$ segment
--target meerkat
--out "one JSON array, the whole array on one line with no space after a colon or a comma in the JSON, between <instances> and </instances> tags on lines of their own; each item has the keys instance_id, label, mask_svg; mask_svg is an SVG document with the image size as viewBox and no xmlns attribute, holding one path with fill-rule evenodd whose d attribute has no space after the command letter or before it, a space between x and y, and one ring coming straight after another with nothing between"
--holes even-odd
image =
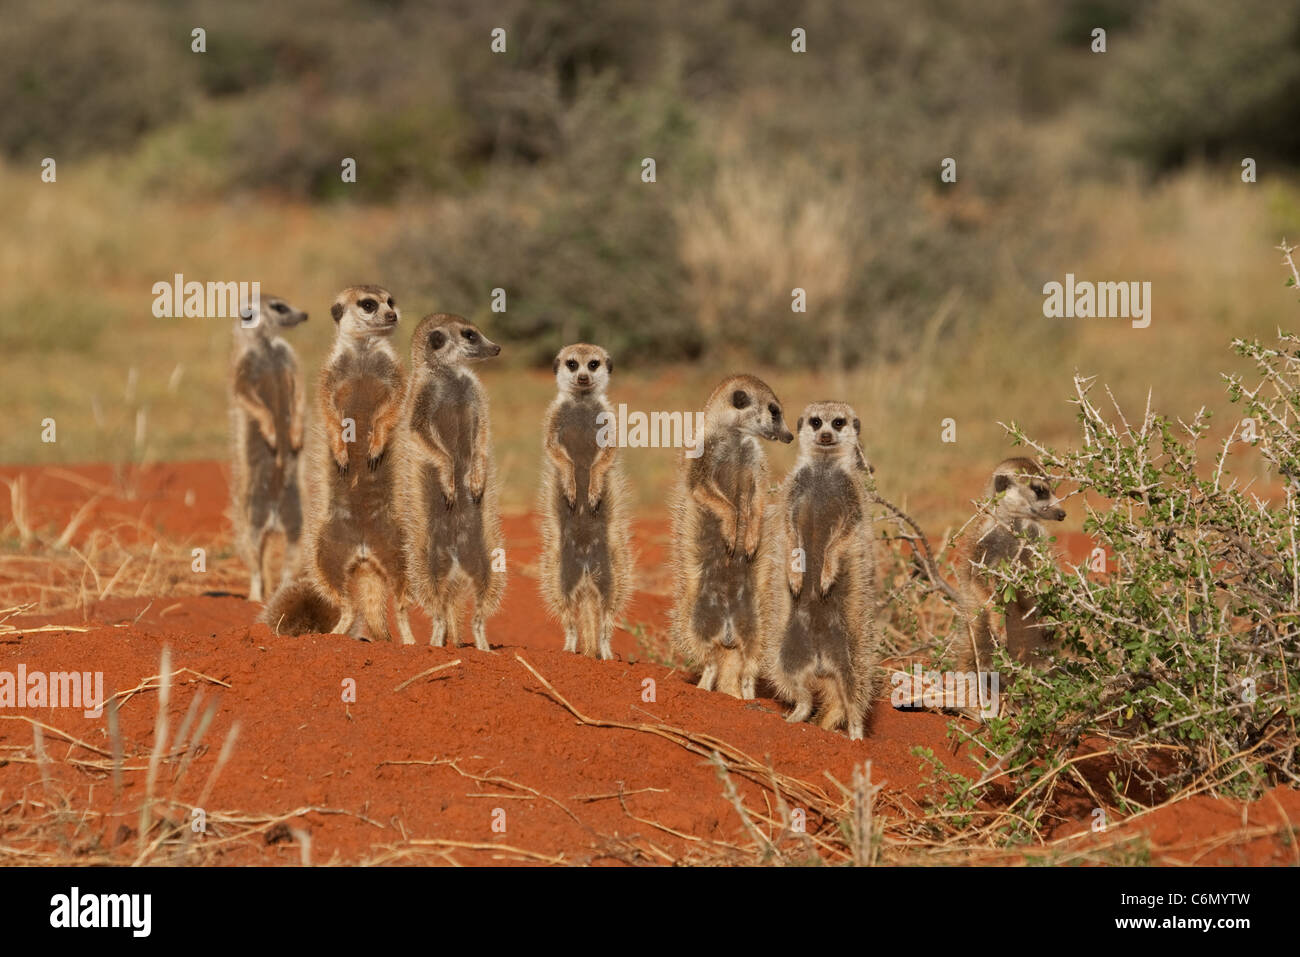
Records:
<instances>
[{"instance_id":1,"label":"meerkat","mask_svg":"<svg viewBox=\"0 0 1300 957\"><path fill-rule=\"evenodd\" d=\"M860 447L861 422L851 406L841 402L817 402L807 406L795 426L799 441L798 460L779 490L777 505L768 518L772 526L764 556L770 585L764 590L768 677L780 697L794 705L786 720L796 722L808 720L820 699L821 727L832 730L846 723L850 740L861 740L875 690L879 660L878 637L874 622L875 588L870 500L863 480L870 470Z\"/></svg>"},{"instance_id":2,"label":"meerkat","mask_svg":"<svg viewBox=\"0 0 1300 957\"><path fill-rule=\"evenodd\" d=\"M398 519L398 455L394 453L394 437L405 399L405 373L390 340L401 317L391 294L380 286L362 285L342 290L330 309L336 325L335 343L320 375L312 471L316 481L307 521L307 550L298 579L281 588L268 607L264 620L279 630L323 624L321 617L337 609L339 615L328 631L391 641L387 620L389 596L395 598L397 626L404 644L414 644L407 613L407 586L402 526Z\"/></svg>"},{"instance_id":3,"label":"meerkat","mask_svg":"<svg viewBox=\"0 0 1300 957\"><path fill-rule=\"evenodd\" d=\"M302 528L302 500L300 484L300 454L303 446L304 400L295 352L279 332L305 322L309 315L276 296L260 298L257 315L239 319L234 328L235 345L231 366L231 411L232 461L230 514L235 534L236 549L250 571L249 601L263 602L266 546L273 532L284 535L285 549L280 580L292 570Z\"/></svg>"},{"instance_id":4,"label":"meerkat","mask_svg":"<svg viewBox=\"0 0 1300 957\"><path fill-rule=\"evenodd\" d=\"M672 614L672 635L677 650L702 669L698 687L709 691L717 687L735 697L754 698L757 677L762 667L760 581L755 560L760 548L768 483L766 457L758 439L791 443L793 435L783 422L782 405L770 387L754 376L740 375L726 378L713 392L706 403L696 447L685 452L673 506L673 544L677 599Z\"/></svg>"},{"instance_id":5,"label":"meerkat","mask_svg":"<svg viewBox=\"0 0 1300 957\"><path fill-rule=\"evenodd\" d=\"M422 318L412 338L412 378L400 435L404 464L402 518L405 530L407 565L412 592L432 619L431 645L458 644L459 609L472 590L475 601L472 630L475 648L490 651L485 631L486 618L497 609L505 587L504 567L496 567L501 541L487 395L478 377L468 368L471 362L497 356L502 350L462 317L438 312Z\"/></svg>"},{"instance_id":6,"label":"meerkat","mask_svg":"<svg viewBox=\"0 0 1300 957\"><path fill-rule=\"evenodd\" d=\"M631 590L631 560L626 509L627 491L614 442L600 439L615 414L605 396L613 363L603 347L578 343L563 348L553 360L558 392L546 412L543 429L545 455L539 504L542 536L539 587L553 615L563 623L565 650L605 659L612 658L611 642L615 620L625 606Z\"/></svg>"},{"instance_id":7,"label":"meerkat","mask_svg":"<svg viewBox=\"0 0 1300 957\"><path fill-rule=\"evenodd\" d=\"M991 671L993 646L991 607L997 586L987 570L1005 561L1028 562L1032 554L1027 541L1045 536L1044 521L1059 522L1066 517L1043 469L1031 458L1018 457L1006 459L995 468L984 493L989 505L981 522L960 542L957 561L962 605L968 633L957 641L956 656L960 671ZM1041 622L1033 597L1019 594L1005 608L1006 646L1010 655L1024 664L1040 664L1051 633Z\"/></svg>"}]
</instances>

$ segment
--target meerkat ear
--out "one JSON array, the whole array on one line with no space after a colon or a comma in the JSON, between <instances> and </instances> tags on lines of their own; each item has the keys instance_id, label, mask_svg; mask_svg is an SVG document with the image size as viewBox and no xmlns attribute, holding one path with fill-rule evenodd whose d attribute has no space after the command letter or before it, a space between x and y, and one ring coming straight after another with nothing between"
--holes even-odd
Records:
<instances>
[{"instance_id":1,"label":"meerkat ear","mask_svg":"<svg viewBox=\"0 0 1300 957\"><path fill-rule=\"evenodd\" d=\"M558 373L560 365L560 359L558 353L554 360L553 365L553 373L559 374Z\"/></svg>"},{"instance_id":2,"label":"meerkat ear","mask_svg":"<svg viewBox=\"0 0 1300 957\"><path fill-rule=\"evenodd\" d=\"M802 429L804 420L802 416L800 416L797 421L796 428L796 432L801 431Z\"/></svg>"},{"instance_id":3,"label":"meerkat ear","mask_svg":"<svg viewBox=\"0 0 1300 957\"><path fill-rule=\"evenodd\" d=\"M866 460L863 452L860 446L856 446L855 449L856 466L859 470L867 472L870 474L874 474L874 467L869 464Z\"/></svg>"},{"instance_id":4,"label":"meerkat ear","mask_svg":"<svg viewBox=\"0 0 1300 957\"><path fill-rule=\"evenodd\" d=\"M331 307L331 314L334 321L338 322L341 318L344 311L344 307L341 303L335 302Z\"/></svg>"},{"instance_id":5,"label":"meerkat ear","mask_svg":"<svg viewBox=\"0 0 1300 957\"><path fill-rule=\"evenodd\" d=\"M606 369L608 373L612 374L612 358L607 356L605 360Z\"/></svg>"},{"instance_id":6,"label":"meerkat ear","mask_svg":"<svg viewBox=\"0 0 1300 957\"><path fill-rule=\"evenodd\" d=\"M436 351L442 348L446 341L446 335L440 330L434 330L429 337L429 343L431 348Z\"/></svg>"},{"instance_id":7,"label":"meerkat ear","mask_svg":"<svg viewBox=\"0 0 1300 957\"><path fill-rule=\"evenodd\" d=\"M742 409L746 408L751 404L751 400L748 394L742 390L736 390L733 394L733 406L737 409Z\"/></svg>"},{"instance_id":8,"label":"meerkat ear","mask_svg":"<svg viewBox=\"0 0 1300 957\"><path fill-rule=\"evenodd\" d=\"M860 419L854 418L853 422L853 426L856 434L860 436L861 426Z\"/></svg>"},{"instance_id":9,"label":"meerkat ear","mask_svg":"<svg viewBox=\"0 0 1300 957\"><path fill-rule=\"evenodd\" d=\"M1011 480L1010 476L1003 474L998 474L994 480L994 492L998 493L1006 491L1011 486Z\"/></svg>"}]
</instances>

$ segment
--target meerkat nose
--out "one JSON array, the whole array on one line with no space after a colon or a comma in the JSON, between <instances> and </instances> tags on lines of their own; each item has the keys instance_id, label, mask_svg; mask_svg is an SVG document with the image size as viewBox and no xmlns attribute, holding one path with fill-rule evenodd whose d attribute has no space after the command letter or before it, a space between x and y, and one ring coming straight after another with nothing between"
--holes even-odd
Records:
<instances>
[{"instance_id":1,"label":"meerkat nose","mask_svg":"<svg viewBox=\"0 0 1300 957\"><path fill-rule=\"evenodd\" d=\"M390 322L396 322L398 317L395 311L389 310L385 315L385 319Z\"/></svg>"}]
</instances>

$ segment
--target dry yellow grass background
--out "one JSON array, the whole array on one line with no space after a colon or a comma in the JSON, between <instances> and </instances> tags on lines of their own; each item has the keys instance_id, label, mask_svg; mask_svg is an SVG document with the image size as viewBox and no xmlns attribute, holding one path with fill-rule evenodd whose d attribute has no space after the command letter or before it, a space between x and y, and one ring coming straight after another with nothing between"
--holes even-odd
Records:
<instances>
[{"instance_id":1,"label":"dry yellow grass background","mask_svg":"<svg viewBox=\"0 0 1300 957\"><path fill-rule=\"evenodd\" d=\"M1041 315L1042 295L1026 285L999 290L994 303L958 334L954 316L968 306L956 290L929 322L915 349L899 360L876 360L838 378L797 370L756 368L777 390L793 417L807 401L838 394L854 404L864 420L864 442L884 494L917 508L935 529L961 518L987 467L1011 448L997 422L1014 420L1045 441L1067 443L1075 437L1068 385L1075 371L1100 377L1127 407L1144 405L1148 389L1158 410L1187 417L1203 404L1227 410L1219 374L1239 367L1227 347L1233 336L1270 336L1277 327L1294 327L1295 292L1284 288L1276 245L1291 223L1300 234L1300 192L1290 183L1242 184L1232 169L1196 168L1156 184L1061 186L1062 198L1044 207L1067 211L1091 236L1090 253L1061 261L1056 277L1151 280L1153 322L1141 331L1120 320L1048 320ZM342 204L315 207L265 199L194 203L120 188L113 164L63 170L57 184L42 184L31 169L0 168L0 205L9 212L0 245L0 340L5 366L5 427L0 430L0 461L35 463L223 458L227 431L225 378L231 334L225 319L155 319L151 284L180 272L189 277L268 277L263 287L311 311L312 319L291 336L308 376L313 376L333 334L327 306L338 287L357 281L388 282L378 252L422 210ZM493 425L507 508L530 506L540 457L537 426L553 385L547 372L509 362L509 340L504 361L480 367L494 404ZM695 410L730 365L708 361L677 367L651 366L644 356L621 355L611 395L631 409ZM671 450L627 450L631 479L643 514L660 514L677 456ZM736 241L685 209L690 257L724 260L717 247ZM412 299L396 288L408 331L419 316L447 304ZM41 421L50 416L58 423L58 443L41 443ZM957 422L957 443L940 442L941 421L951 415ZM776 475L793 462L793 448L773 448ZM756 256L773 231L746 227ZM825 270L835 250L828 247L806 264ZM789 334L796 337L810 317L790 315ZM999 250L987 250L993 269Z\"/></svg>"}]
</instances>

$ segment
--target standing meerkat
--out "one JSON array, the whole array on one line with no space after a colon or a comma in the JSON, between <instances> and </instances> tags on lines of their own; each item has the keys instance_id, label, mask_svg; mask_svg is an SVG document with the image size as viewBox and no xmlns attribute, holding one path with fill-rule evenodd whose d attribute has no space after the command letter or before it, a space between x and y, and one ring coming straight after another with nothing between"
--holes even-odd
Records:
<instances>
[{"instance_id":1,"label":"standing meerkat","mask_svg":"<svg viewBox=\"0 0 1300 957\"><path fill-rule=\"evenodd\" d=\"M612 658L611 640L615 622L631 592L631 559L626 509L627 491L614 442L599 438L615 414L605 396L613 363L603 347L576 343L561 349L554 361L558 392L544 418L544 460L539 506L542 540L538 586L553 615L561 621L565 637L564 650L605 659Z\"/></svg>"},{"instance_id":2,"label":"standing meerkat","mask_svg":"<svg viewBox=\"0 0 1300 957\"><path fill-rule=\"evenodd\" d=\"M781 487L777 507L769 517L773 527L765 557L769 586L765 589L768 675L781 698L794 704L787 721L806 721L820 697L821 727L831 730L846 722L850 740L861 740L875 690L879 660L878 637L874 622L875 586L870 500L863 480L869 470L860 447L860 421L852 408L843 402L816 402L806 407L796 426L799 440L799 459Z\"/></svg>"},{"instance_id":3,"label":"standing meerkat","mask_svg":"<svg viewBox=\"0 0 1300 957\"><path fill-rule=\"evenodd\" d=\"M318 392L319 408L312 471L316 482L307 520L307 552L300 578L280 590L269 605L263 620L282 631L322 630L324 616L339 611L328 632L392 640L387 621L389 596L395 598L397 623L403 643L413 643L406 607L406 581L402 531L397 515L398 456L393 453L393 438L405 397L405 373L390 340L401 316L390 293L379 286L365 285L343 289L330 309L337 328L332 351L321 373Z\"/></svg>"},{"instance_id":4,"label":"standing meerkat","mask_svg":"<svg viewBox=\"0 0 1300 957\"><path fill-rule=\"evenodd\" d=\"M230 515L234 526L236 549L250 571L249 601L263 601L266 546L272 533L283 533L285 544L281 581L291 572L303 526L299 460L303 444L304 402L295 352L278 333L306 321L309 314L294 308L278 296L261 297L257 316L235 323L231 371L232 470Z\"/></svg>"},{"instance_id":5,"label":"standing meerkat","mask_svg":"<svg viewBox=\"0 0 1300 957\"><path fill-rule=\"evenodd\" d=\"M472 589L475 600L472 628L475 647L489 651L484 622L497 609L505 587L505 571L492 568L501 543L494 464L491 453L487 394L468 363L497 356L501 349L461 316L439 313L423 317L412 338L412 378L401 435L404 467L402 519L405 527L407 564L413 593L432 620L432 645L457 644L460 607Z\"/></svg>"},{"instance_id":6,"label":"standing meerkat","mask_svg":"<svg viewBox=\"0 0 1300 957\"><path fill-rule=\"evenodd\" d=\"M995 468L984 493L989 503L981 523L965 536L958 549L957 567L967 632L957 641L956 656L960 671L992 671L993 644L991 609L997 585L986 569L1007 561L1029 563L1033 554L1027 542L1045 536L1044 521L1060 522L1067 516L1053 493L1047 474L1033 458L1007 458ZM1041 624L1033 596L1019 594L1005 607L1006 645L1009 654L1022 663L1037 664L1042 662L1042 653L1051 638L1048 628Z\"/></svg>"},{"instance_id":7,"label":"standing meerkat","mask_svg":"<svg viewBox=\"0 0 1300 957\"><path fill-rule=\"evenodd\" d=\"M754 376L740 375L727 378L709 396L696 446L684 458L673 508L673 545L677 599L671 616L675 648L702 669L698 687L711 691L717 686L736 697L753 698L761 661L760 581L755 561L761 542L767 480L766 457L758 439L791 443L793 436L784 423L781 403L769 386Z\"/></svg>"}]
</instances>

